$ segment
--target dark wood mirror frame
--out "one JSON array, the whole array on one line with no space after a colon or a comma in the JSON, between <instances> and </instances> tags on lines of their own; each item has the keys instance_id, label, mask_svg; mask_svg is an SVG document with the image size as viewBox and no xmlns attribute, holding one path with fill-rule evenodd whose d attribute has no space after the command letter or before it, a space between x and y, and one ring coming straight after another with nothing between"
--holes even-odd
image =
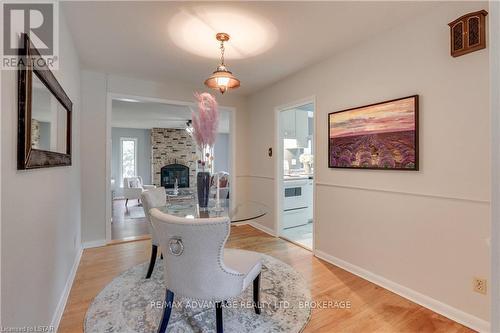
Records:
<instances>
[{"instance_id":1,"label":"dark wood mirror frame","mask_svg":"<svg viewBox=\"0 0 500 333\"><path fill-rule=\"evenodd\" d=\"M27 34L22 34L20 43L19 54L18 81L18 168L19 170L71 165L71 141L72 132L71 128L72 110L72 102L48 67L38 51L29 38ZM57 152L32 148L31 138L32 126L32 89L33 75L36 75L38 78L67 111L66 138L66 153Z\"/></svg>"}]
</instances>

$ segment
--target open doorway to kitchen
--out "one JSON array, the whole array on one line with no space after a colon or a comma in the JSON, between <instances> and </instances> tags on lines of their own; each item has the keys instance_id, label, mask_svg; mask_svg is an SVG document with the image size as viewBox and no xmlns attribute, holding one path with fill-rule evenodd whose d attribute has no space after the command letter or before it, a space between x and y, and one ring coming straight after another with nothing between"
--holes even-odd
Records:
<instances>
[{"instance_id":1,"label":"open doorway to kitchen","mask_svg":"<svg viewBox=\"0 0 500 333\"><path fill-rule=\"evenodd\" d=\"M310 250L313 250L313 233L314 221L313 217L314 197L314 125L315 103L310 100L295 105L279 108L277 116L278 124L278 182L278 224L279 236L285 239Z\"/></svg>"}]
</instances>

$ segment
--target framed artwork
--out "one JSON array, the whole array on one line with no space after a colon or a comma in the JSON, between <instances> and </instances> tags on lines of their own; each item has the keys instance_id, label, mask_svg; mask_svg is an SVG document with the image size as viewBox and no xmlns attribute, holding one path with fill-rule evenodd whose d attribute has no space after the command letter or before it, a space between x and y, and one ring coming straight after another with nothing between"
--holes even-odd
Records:
<instances>
[{"instance_id":1,"label":"framed artwork","mask_svg":"<svg viewBox=\"0 0 500 333\"><path fill-rule=\"evenodd\" d=\"M329 168L335 168L408 170L413 171L418 170L418 95L402 98L350 109L329 113L329 132L328 143Z\"/></svg>"}]
</instances>

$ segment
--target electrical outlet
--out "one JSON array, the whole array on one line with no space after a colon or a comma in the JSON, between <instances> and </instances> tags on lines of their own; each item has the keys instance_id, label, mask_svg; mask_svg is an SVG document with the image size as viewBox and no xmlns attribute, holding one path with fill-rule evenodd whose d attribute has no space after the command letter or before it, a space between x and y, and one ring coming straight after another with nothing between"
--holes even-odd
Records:
<instances>
[{"instance_id":1,"label":"electrical outlet","mask_svg":"<svg viewBox=\"0 0 500 333\"><path fill-rule=\"evenodd\" d=\"M474 279L473 277L473 289L474 291L482 294L486 294L487 292L487 281L488 280L475 277Z\"/></svg>"}]
</instances>

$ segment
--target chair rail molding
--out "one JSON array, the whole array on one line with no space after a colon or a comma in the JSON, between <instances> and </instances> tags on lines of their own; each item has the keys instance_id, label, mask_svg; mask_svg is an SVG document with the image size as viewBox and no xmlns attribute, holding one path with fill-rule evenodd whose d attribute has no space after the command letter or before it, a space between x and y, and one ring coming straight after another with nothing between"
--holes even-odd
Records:
<instances>
[{"instance_id":1,"label":"chair rail molding","mask_svg":"<svg viewBox=\"0 0 500 333\"><path fill-rule=\"evenodd\" d=\"M357 186L338 184L331 183L318 181L316 184L317 186L343 188L355 190L359 190L376 192L380 192L398 194L423 197L461 201L471 202L483 204L490 204L491 201L489 200L470 198L459 197L442 195L427 193L423 193L403 191L388 189L373 188Z\"/></svg>"},{"instance_id":2,"label":"chair rail molding","mask_svg":"<svg viewBox=\"0 0 500 333\"><path fill-rule=\"evenodd\" d=\"M241 178L254 178L263 179L274 180L275 178L274 176L258 175L239 175L236 177Z\"/></svg>"}]
</instances>

